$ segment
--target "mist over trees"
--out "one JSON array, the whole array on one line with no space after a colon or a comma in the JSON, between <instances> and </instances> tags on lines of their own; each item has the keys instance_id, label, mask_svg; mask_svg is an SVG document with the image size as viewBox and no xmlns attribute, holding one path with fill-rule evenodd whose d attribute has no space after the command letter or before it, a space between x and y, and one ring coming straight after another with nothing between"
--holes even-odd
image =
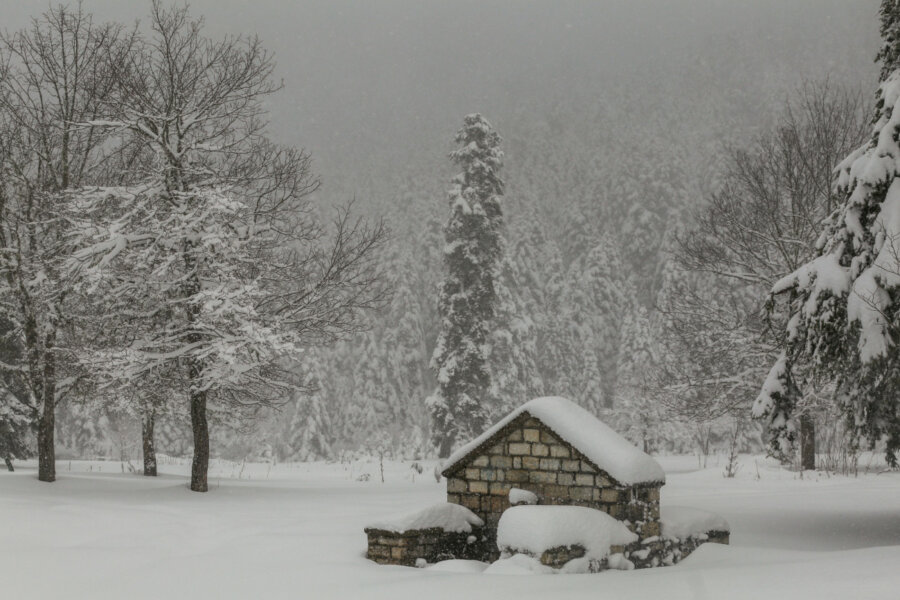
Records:
<instances>
[{"instance_id":1,"label":"mist over trees","mask_svg":"<svg viewBox=\"0 0 900 600\"><path fill-rule=\"evenodd\" d=\"M804 175L797 147L819 141L786 135L790 130L813 137L822 133L808 124L809 101L831 104L868 94L878 75L878 2L772 2L755 3L560 3L551 11L534 3L466 18L465 11L410 3L338 13L317 4L296 21L282 2L247 8L245 4L193 2L191 14L205 14L204 34L217 41L225 34L259 30L263 47L275 51L267 85L284 76L284 89L265 98L266 142L252 145L250 164L224 158L215 141L196 141L186 171L213 192L221 189L212 176L244 190L270 165L303 164L313 185L300 195L310 216L327 223L331 208L355 197L354 214L385 220L392 234L377 256L390 297L353 335L327 336L297 364L271 364L292 386L255 395L254 425L239 416L240 398L219 405L209 433L213 455L305 460L379 451L407 457L435 454L433 418L427 400L440 384L429 364L439 343L448 183L455 172L448 158L460 116L479 111L504 135L503 258L497 263L494 324L486 340L492 416L535 395L558 394L576 399L650 452L703 451L725 443L735 419L745 419L780 343L763 318L764 299L772 283L808 258L829 201L828 162L842 157L855 139L856 121L847 120L846 139L833 141L813 172ZM120 410L117 385L100 389L78 373L64 375L95 403L65 401L58 412L58 443L69 455L137 455L151 428L158 452L187 455L204 441L191 439L191 414L164 389L148 390L137 376L120 383L140 392L143 409ZM765 205L767 189L752 188L752 174L737 171L743 163L779 180L765 185L799 186L810 207L795 232L802 250L785 257L765 251L749 281L728 262L748 258L739 246L712 253L709 243L728 239L753 207L790 220L790 210ZM153 98L150 55L139 54L141 61L110 102L72 135L99 134L127 138L131 150L108 163L125 187L122 165L154 155L148 175L167 183L178 170L132 116L146 111L122 99ZM130 318L97 339L98 350L110 352L153 322ZM177 390L187 376L158 363L152 377ZM775 155L796 161L793 184L764 160ZM93 196L95 210L121 212L124 196ZM120 6L97 0L104 16L122 22ZM310 155L285 156L284 145L308 148ZM759 444L758 428L746 426L746 445ZM537 27L546 43L540 48L531 42ZM759 191L759 202L736 211ZM454 45L447 32L463 32ZM692 247L707 263L692 260ZM815 406L819 389L805 400ZM118 33L130 44L131 29Z\"/></svg>"}]
</instances>

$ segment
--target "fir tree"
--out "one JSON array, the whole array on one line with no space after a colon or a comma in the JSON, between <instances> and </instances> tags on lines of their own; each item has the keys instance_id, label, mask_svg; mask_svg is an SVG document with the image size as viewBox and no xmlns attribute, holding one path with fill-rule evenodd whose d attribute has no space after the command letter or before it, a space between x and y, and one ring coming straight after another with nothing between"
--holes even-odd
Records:
<instances>
[{"instance_id":1,"label":"fir tree","mask_svg":"<svg viewBox=\"0 0 900 600\"><path fill-rule=\"evenodd\" d=\"M900 69L889 75L879 88L874 129L870 142L853 152L839 165L836 189L843 201L827 221L818 242L818 256L775 284L770 307L778 295L787 295L790 318L787 325L786 350L773 367L754 408L754 415L765 420L769 428L773 449L782 452L790 448L794 433L789 421L797 400L798 374L791 367L807 359L811 364L812 376L837 377L838 401L856 441L865 437L871 444L885 438L888 462L897 465L896 453L900 446L900 361L895 347L900 335L900 144Z\"/></svg>"},{"instance_id":2,"label":"fir tree","mask_svg":"<svg viewBox=\"0 0 900 600\"><path fill-rule=\"evenodd\" d=\"M439 310L441 321L440 332L431 365L437 374L438 388L429 400L433 424L433 438L442 457L447 457L455 443L480 433L488 424L494 410L487 402L491 386L486 347L496 308L497 293L495 283L503 249L501 236L502 216L500 200L504 185L499 176L502 160L500 137L480 114L465 116L463 127L457 132L456 141L461 147L450 154L451 160L463 170L454 178L449 197L450 216L445 227L444 260L446 275L440 289Z\"/></svg>"},{"instance_id":3,"label":"fir tree","mask_svg":"<svg viewBox=\"0 0 900 600\"><path fill-rule=\"evenodd\" d=\"M879 12L881 21L880 32L882 39L882 46L876 57L876 61L881 63L880 81L885 81L896 68L900 67L900 0L882 0Z\"/></svg>"}]
</instances>

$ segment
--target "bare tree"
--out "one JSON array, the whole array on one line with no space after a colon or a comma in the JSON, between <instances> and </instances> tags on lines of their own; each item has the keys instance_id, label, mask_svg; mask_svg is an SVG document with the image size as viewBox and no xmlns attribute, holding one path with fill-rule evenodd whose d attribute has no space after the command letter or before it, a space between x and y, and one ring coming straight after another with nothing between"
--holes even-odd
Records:
<instances>
[{"instance_id":1,"label":"bare tree","mask_svg":"<svg viewBox=\"0 0 900 600\"><path fill-rule=\"evenodd\" d=\"M824 219L833 211L838 201L832 189L833 169L847 153L858 146L867 136L867 121L860 95L827 82L805 84L785 110L774 131L757 139L749 148L734 148L727 153L727 174L722 189L712 193L706 206L695 214L693 229L678 239L677 260L683 269L698 274L701 285L674 298L666 308L695 357L701 354L705 357L683 384L683 388L708 388L714 396L724 394L733 397L725 406L747 406L784 342L783 337L768 329L761 306L773 284L816 255L815 244ZM810 385L805 410L800 411L801 459L802 468L815 468L815 427L810 411L817 390ZM705 321L712 325L708 333L694 326Z\"/></svg>"},{"instance_id":2,"label":"bare tree","mask_svg":"<svg viewBox=\"0 0 900 600\"><path fill-rule=\"evenodd\" d=\"M194 442L191 490L206 491L209 454L208 404L212 401L236 411L280 403L301 385L289 368L306 346L327 342L359 327L359 311L380 304L385 294L374 258L386 235L383 226L352 219L349 208L340 211L331 228L322 225L311 215L310 194L320 187L307 152L277 146L264 138L264 99L280 87L272 81L273 60L256 38L228 37L216 41L202 36L202 21L192 19L186 8L167 9L154 1L150 22L152 34L137 45L121 66L115 96L107 103L108 113L84 126L101 126L121 136L130 136L152 152L154 162L135 161L143 183L114 189L85 189L78 195L76 216L82 247L75 256L73 272L101 286L92 290L95 300L116 299L105 313L130 319L140 333L138 342L101 352L102 362L95 363L112 389L125 389L162 372L181 372L189 402ZM145 418L144 434L152 432L152 423Z\"/></svg>"},{"instance_id":3,"label":"bare tree","mask_svg":"<svg viewBox=\"0 0 900 600\"><path fill-rule=\"evenodd\" d=\"M56 405L70 387L63 371L68 362L61 359L72 351L65 338L66 290L58 286L61 261L67 252L65 235L68 225L60 216L65 201L60 192L90 181L112 151L97 128L76 125L93 120L114 89L111 65L120 60L130 49L134 36L120 25L97 24L78 8L52 7L23 31L0 35L0 254L0 300L5 316L13 323L25 353L22 364L2 366L20 380L38 424L39 480L55 480L54 427Z\"/></svg>"}]
</instances>

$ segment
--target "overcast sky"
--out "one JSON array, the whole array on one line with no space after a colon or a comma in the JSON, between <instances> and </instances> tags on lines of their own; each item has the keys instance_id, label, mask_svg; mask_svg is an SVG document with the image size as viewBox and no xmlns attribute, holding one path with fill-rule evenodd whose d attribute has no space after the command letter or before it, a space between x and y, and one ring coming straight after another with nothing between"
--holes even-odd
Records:
<instances>
[{"instance_id":1,"label":"overcast sky","mask_svg":"<svg viewBox=\"0 0 900 600\"><path fill-rule=\"evenodd\" d=\"M877 48L877 0L583 0L579 1L475 0L377 0L357 1L197 0L190 3L195 13L205 16L209 33L258 33L275 55L286 87L272 102L273 137L308 148L327 177L334 179L378 155L391 157L388 164L401 163L426 146L444 152L461 117L468 112L481 111L498 124L514 114L519 118L535 116L562 99L590 102L597 91L644 83L647 78L677 78L681 69L727 59L749 77L763 76L784 61L794 61L806 76L853 73L874 74L872 59ZM85 0L85 9L112 20L133 21L146 15L149 1ZM49 4L45 0L0 0L0 20L8 30L18 27Z\"/></svg>"}]
</instances>

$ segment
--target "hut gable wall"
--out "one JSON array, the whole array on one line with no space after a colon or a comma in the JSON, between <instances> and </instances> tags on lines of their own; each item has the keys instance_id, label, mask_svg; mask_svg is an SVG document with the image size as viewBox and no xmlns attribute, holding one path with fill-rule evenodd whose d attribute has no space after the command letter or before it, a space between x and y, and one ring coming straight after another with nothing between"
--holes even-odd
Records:
<instances>
[{"instance_id":1,"label":"hut gable wall","mask_svg":"<svg viewBox=\"0 0 900 600\"><path fill-rule=\"evenodd\" d=\"M490 529L495 529L502 513L509 507L509 492L513 487L528 490L537 494L540 504L585 506L602 510L617 519L628 520L635 531L644 538L659 534L659 485L624 486L600 469L541 421L524 412L447 471L447 501L465 506L480 516Z\"/></svg>"}]
</instances>

